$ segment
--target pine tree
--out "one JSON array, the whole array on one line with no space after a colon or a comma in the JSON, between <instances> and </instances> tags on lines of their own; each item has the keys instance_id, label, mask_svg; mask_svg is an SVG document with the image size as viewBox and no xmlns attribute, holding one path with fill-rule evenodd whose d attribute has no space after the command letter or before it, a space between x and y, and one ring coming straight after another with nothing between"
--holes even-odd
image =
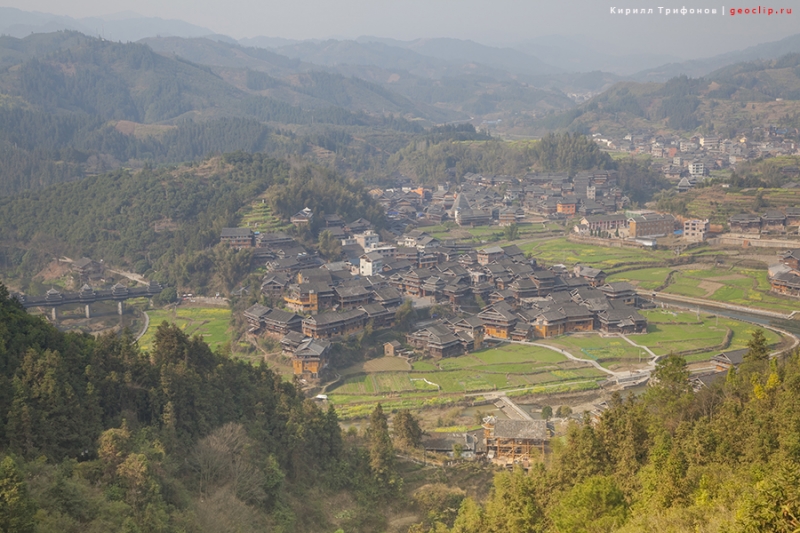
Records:
<instances>
[{"instance_id":1,"label":"pine tree","mask_svg":"<svg viewBox=\"0 0 800 533\"><path fill-rule=\"evenodd\" d=\"M748 351L744 357L746 361L753 362L759 362L767 360L769 355L768 343L763 329L757 328L751 335L751 339L747 342Z\"/></svg>"},{"instance_id":2,"label":"pine tree","mask_svg":"<svg viewBox=\"0 0 800 533\"><path fill-rule=\"evenodd\" d=\"M0 530L4 533L29 533L34 531L35 524L34 519L36 508L35 504L28 494L27 486L14 461L9 457L5 457L0 464Z\"/></svg>"},{"instance_id":3,"label":"pine tree","mask_svg":"<svg viewBox=\"0 0 800 533\"><path fill-rule=\"evenodd\" d=\"M394 450L389 432L387 418L383 411L381 404L379 402L371 414L368 430L370 454L370 465L373 475L380 485L389 488L397 482L397 476L395 468L394 454Z\"/></svg>"},{"instance_id":4,"label":"pine tree","mask_svg":"<svg viewBox=\"0 0 800 533\"><path fill-rule=\"evenodd\" d=\"M418 421L411 413L408 409L402 409L393 418L393 428L395 437L401 446L409 448L416 448L421 444L422 432Z\"/></svg>"}]
</instances>

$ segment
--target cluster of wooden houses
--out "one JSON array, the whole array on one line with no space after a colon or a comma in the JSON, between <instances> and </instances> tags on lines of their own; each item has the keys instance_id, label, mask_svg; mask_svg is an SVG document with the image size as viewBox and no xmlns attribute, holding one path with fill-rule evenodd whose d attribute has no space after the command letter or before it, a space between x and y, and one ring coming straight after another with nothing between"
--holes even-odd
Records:
<instances>
[{"instance_id":1,"label":"cluster of wooden houses","mask_svg":"<svg viewBox=\"0 0 800 533\"><path fill-rule=\"evenodd\" d=\"M287 353L294 357L296 374L316 380L325 365L326 350L312 343L328 341L361 332L369 322L374 328L391 327L397 309L405 299L424 299L426 305L445 304L458 312L458 318L431 322L407 335L407 344L422 353L435 357L451 357L479 348L483 339L520 340L549 337L572 332L599 330L609 332L635 333L646 330L646 319L636 311L638 298L634 287L624 282L606 283L603 270L579 265L570 270L562 266L542 268L513 246L492 246L463 253L430 253L437 261L423 266L420 262L429 252L416 250L417 260L387 258L385 264L371 275L359 275L360 269L343 262L286 272L270 272L263 279L261 291L283 309L255 305L245 312L252 333L269 335L281 340ZM406 236L426 251L433 244L423 232Z\"/></svg>"},{"instance_id":2,"label":"cluster of wooden houses","mask_svg":"<svg viewBox=\"0 0 800 533\"><path fill-rule=\"evenodd\" d=\"M566 174L541 174L531 173L519 178L510 176L466 173L458 189L443 185L434 190L421 187L406 187L372 190L371 194L385 209L389 220L404 218L413 221L423 218L439 223L450 219L462 226L478 226L492 224L509 225L519 221L530 215L541 215L566 218L578 214L589 215L613 212L626 206L630 203L617 184L616 171L599 171L595 172L582 172L573 177Z\"/></svg>"},{"instance_id":3,"label":"cluster of wooden houses","mask_svg":"<svg viewBox=\"0 0 800 533\"><path fill-rule=\"evenodd\" d=\"M779 255L779 262L768 267L768 276L772 292L778 293L796 297L800 297L800 249L795 249L784 252Z\"/></svg>"},{"instance_id":4,"label":"cluster of wooden houses","mask_svg":"<svg viewBox=\"0 0 800 533\"><path fill-rule=\"evenodd\" d=\"M779 234L791 231L797 232L800 227L800 207L787 207L782 210L775 209L766 211L763 215L752 214L748 213L742 213L731 216L728 220L729 229L731 233L750 234L773 233Z\"/></svg>"}]
</instances>

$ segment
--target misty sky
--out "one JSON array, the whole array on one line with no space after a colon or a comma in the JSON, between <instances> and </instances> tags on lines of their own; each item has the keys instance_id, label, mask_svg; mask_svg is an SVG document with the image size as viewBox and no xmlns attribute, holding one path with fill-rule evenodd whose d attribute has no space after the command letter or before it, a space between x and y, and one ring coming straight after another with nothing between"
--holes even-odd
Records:
<instances>
[{"instance_id":1,"label":"misty sky","mask_svg":"<svg viewBox=\"0 0 800 533\"><path fill-rule=\"evenodd\" d=\"M264 36L300 39L313 38L354 38L361 35L372 35L406 40L429 37L451 37L474 40L488 44L512 44L553 34L580 36L612 53L659 53L686 58L704 57L800 33L800 14L780 16L656 16L622 16L610 14L610 7L629 8L715 8L721 12L723 4L708 0L669 2L663 0L446 0L75 0L0 0L0 6L39 11L78 18L130 11L145 16L180 19L236 38ZM739 0L739 5L725 5L725 9L770 3L777 7L792 7L798 0L764 0L760 2Z\"/></svg>"}]
</instances>

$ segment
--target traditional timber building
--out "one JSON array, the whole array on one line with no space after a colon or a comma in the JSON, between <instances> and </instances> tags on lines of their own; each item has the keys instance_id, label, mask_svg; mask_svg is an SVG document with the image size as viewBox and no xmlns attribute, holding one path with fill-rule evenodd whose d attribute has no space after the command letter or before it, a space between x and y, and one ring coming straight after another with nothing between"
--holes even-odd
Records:
<instances>
[{"instance_id":1,"label":"traditional timber building","mask_svg":"<svg viewBox=\"0 0 800 533\"><path fill-rule=\"evenodd\" d=\"M302 331L306 336L317 339L319 338L326 339L354 334L362 330L368 321L368 314L359 308L341 312L326 312L304 319L302 323Z\"/></svg>"},{"instance_id":2,"label":"traditional timber building","mask_svg":"<svg viewBox=\"0 0 800 533\"><path fill-rule=\"evenodd\" d=\"M487 459L497 464L508 467L519 465L526 469L533 463L544 460L544 447L549 438L546 420L501 420L491 416L483 419L484 438L486 443Z\"/></svg>"}]
</instances>

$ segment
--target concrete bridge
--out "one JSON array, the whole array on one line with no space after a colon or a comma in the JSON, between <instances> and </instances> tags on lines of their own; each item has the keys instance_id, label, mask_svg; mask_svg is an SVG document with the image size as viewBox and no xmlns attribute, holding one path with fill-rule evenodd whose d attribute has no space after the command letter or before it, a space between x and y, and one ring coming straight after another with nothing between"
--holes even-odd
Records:
<instances>
[{"instance_id":1,"label":"concrete bridge","mask_svg":"<svg viewBox=\"0 0 800 533\"><path fill-rule=\"evenodd\" d=\"M159 283L151 281L148 286L129 288L121 284L114 285L111 289L95 290L88 285L84 285L79 292L71 293L63 293L55 289L48 290L45 296L31 297L21 294L13 295L26 309L34 307L51 307L51 315L53 322L58 319L57 308L67 305L85 305L85 318L91 318L91 304L101 301L116 301L119 315L123 314L125 300L143 297L151 297L161 293L163 288Z\"/></svg>"}]
</instances>

